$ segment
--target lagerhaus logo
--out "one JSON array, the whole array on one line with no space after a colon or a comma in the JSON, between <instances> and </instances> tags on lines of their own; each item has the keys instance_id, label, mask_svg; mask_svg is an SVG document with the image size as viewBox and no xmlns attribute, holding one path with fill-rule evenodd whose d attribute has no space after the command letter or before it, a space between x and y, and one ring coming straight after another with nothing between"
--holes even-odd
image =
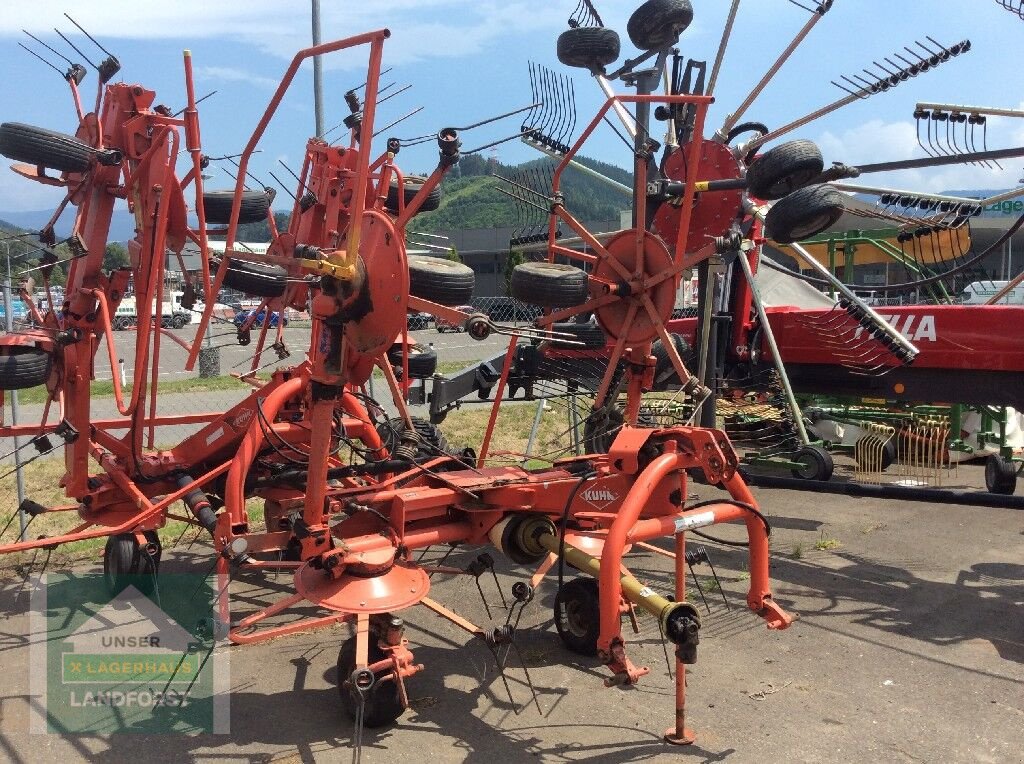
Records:
<instances>
[{"instance_id":1,"label":"lagerhaus logo","mask_svg":"<svg viewBox=\"0 0 1024 764\"><path fill-rule=\"evenodd\" d=\"M109 734L126 732L195 734L228 731L228 667L226 650L218 650L213 634L212 588L202 577L193 575L161 575L157 586L151 576L137 577L112 597L100 576L48 575L39 578L32 597L32 690L38 701L32 732Z\"/></svg>"}]
</instances>

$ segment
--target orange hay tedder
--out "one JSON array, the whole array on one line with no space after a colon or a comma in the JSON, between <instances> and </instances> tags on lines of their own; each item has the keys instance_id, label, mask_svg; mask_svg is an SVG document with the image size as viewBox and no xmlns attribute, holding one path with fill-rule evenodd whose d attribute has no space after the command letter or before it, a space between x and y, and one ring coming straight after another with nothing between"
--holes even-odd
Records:
<instances>
[{"instance_id":1,"label":"orange hay tedder","mask_svg":"<svg viewBox=\"0 0 1024 764\"><path fill-rule=\"evenodd\" d=\"M652 3L670 23L629 28L654 68L633 74L637 95L611 94L575 143L565 149L553 178L548 259L519 266L512 280L545 310L535 326L512 334L488 426L477 454L437 449L420 434L405 402L408 374L396 375L387 351L406 347L406 313L427 312L461 327L476 340L508 331L482 314L461 312L473 289L470 268L440 259L405 256L405 226L461 156L458 129L438 131L439 164L425 181L409 184L395 163L401 141L371 146L386 29L304 49L296 55L240 157L235 190L207 192L190 54L184 60L188 105L177 118L143 86L110 82L117 60L102 75L93 112L83 112L73 71L67 76L80 117L76 137L10 122L0 126L0 150L25 178L63 187L76 212L65 301L33 314L37 328L1 338L0 381L6 389L45 384L50 397L42 423L0 428L0 435L62 441L67 465L62 484L82 523L70 533L3 545L2 554L108 536L103 568L110 582L139 571L156 575L161 550L157 532L170 516L203 527L212 535L218 573L229 578L241 569L292 569L295 593L241 620L231 621L225 591L219 613L230 641L245 644L344 621L355 626L338 659L343 705L359 724L388 724L408 706L406 681L419 670L395 612L420 604L492 645L512 640L515 626L479 627L429 597L432 569L415 562L413 552L435 544L492 545L518 565L538 565L533 586L561 559L586 575L560 587L555 624L568 646L596 653L611 672L606 684L633 685L649 670L629 660L620 615L637 607L652 614L676 650L676 710L668 741L692 742L685 720L685 664L694 663L702 619L685 597L686 532L720 523L744 523L749 544L749 608L774 630L788 627L792 618L773 600L768 575L768 523L737 471L738 459L723 431L690 426L637 427L642 396L653 387L652 343L660 339L687 395L700 402L709 392L685 367L666 329L683 270L736 242L729 226L742 220L743 163L724 146L701 138L710 95L653 94L672 46L691 18L688 1ZM306 360L253 382L252 394L226 412L158 417L161 339L170 335L151 314L162 302L166 255L179 256L188 240L199 246L202 266L185 291L205 298L202 322L189 349L188 369L196 363L220 287L230 285L263 299L261 310L309 309L313 320ZM624 424L606 453L565 458L542 470L497 463L488 453L518 339L553 338L552 324L592 311L614 347L594 406L624 394ZM318 138L308 140L288 230L276 230L268 192L244 190L248 162L301 64L311 57L359 47L370 50L364 92L348 94L347 140L334 146ZM634 225L602 243L573 217L560 190L562 172L606 115L621 113L624 104L635 108ZM130 396L113 373L119 418L96 419L90 408L90 386L98 363L116 364L112 318L130 280L134 284L140 327ZM644 126L654 104L685 124L688 139L671 149L675 173L662 189L671 200L651 225L649 172L658 146ZM674 538L675 596L660 597L622 565L625 551L660 537ZM614 60L607 28L578 26L559 39L560 59L595 71ZM122 199L137 221L129 268L105 274L101 268L112 211ZM267 219L273 238L266 255L236 247L239 224ZM725 489L729 497L687 506L689 472ZM199 423L202 428L168 451L153 447L160 427ZM383 375L397 416L387 417L367 389L374 370ZM587 255L555 243L558 220L589 244ZM266 529L250 527L245 503L255 497L265 501ZM281 623L275 616L306 601L324 614ZM703 205L720 204L719 194L731 194L729 215L700 214ZM789 166L774 169L781 196L796 185ZM226 237L224 254L210 255L211 235ZM521 582L513 590L518 602L530 601L533 589ZM176 160L187 153L191 160L181 175ZM270 325L266 321L258 339L262 351ZM103 339L110 356L96 358ZM55 241L49 225L42 243Z\"/></svg>"}]
</instances>

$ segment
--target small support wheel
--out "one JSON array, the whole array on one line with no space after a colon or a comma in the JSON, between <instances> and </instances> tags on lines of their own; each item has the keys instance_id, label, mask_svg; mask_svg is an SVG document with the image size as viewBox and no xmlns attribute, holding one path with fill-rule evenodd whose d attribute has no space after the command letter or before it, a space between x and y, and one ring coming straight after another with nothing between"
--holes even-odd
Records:
<instances>
[{"instance_id":1,"label":"small support wheel","mask_svg":"<svg viewBox=\"0 0 1024 764\"><path fill-rule=\"evenodd\" d=\"M693 10L689 0L648 0L634 11L627 23L627 33L631 41L639 50L659 50L677 43L680 35L691 24L693 17Z\"/></svg>"},{"instance_id":2,"label":"small support wheel","mask_svg":"<svg viewBox=\"0 0 1024 764\"><path fill-rule=\"evenodd\" d=\"M587 577L579 577L564 583L556 595L554 603L554 620L556 629L565 646L571 651L580 655L593 656L597 655L597 643L600 631L600 607L597 580Z\"/></svg>"},{"instance_id":3,"label":"small support wheel","mask_svg":"<svg viewBox=\"0 0 1024 764\"><path fill-rule=\"evenodd\" d=\"M146 546L140 546L135 534L121 534L109 537L105 546L103 558L103 572L105 584L111 596L115 596L131 585L148 596L154 589L162 550L157 531L145 531Z\"/></svg>"},{"instance_id":4,"label":"small support wheel","mask_svg":"<svg viewBox=\"0 0 1024 764\"><path fill-rule=\"evenodd\" d=\"M374 675L375 680L365 693L363 713L363 722L365 726L372 728L382 727L396 720L405 710L398 691L398 684L394 681L381 681L387 672L379 672ZM342 644L337 661L339 694L346 714L352 719L356 719L359 703L353 690L345 685L355 670L356 638L352 636ZM376 644L376 640L371 636L368 652L368 660L371 665L382 660L386 657L383 650Z\"/></svg>"},{"instance_id":5,"label":"small support wheel","mask_svg":"<svg viewBox=\"0 0 1024 764\"><path fill-rule=\"evenodd\" d=\"M802 188L787 195L774 204L767 214L765 220L765 227L768 238L780 244L786 244L808 239L827 229L837 222L844 212L843 195L833 188L823 185L815 185Z\"/></svg>"},{"instance_id":6,"label":"small support wheel","mask_svg":"<svg viewBox=\"0 0 1024 764\"><path fill-rule=\"evenodd\" d=\"M407 258L409 277L409 293L414 296L448 306L457 306L467 304L472 296L475 284L475 272L463 263L436 257L412 255Z\"/></svg>"},{"instance_id":7,"label":"small support wheel","mask_svg":"<svg viewBox=\"0 0 1024 764\"><path fill-rule=\"evenodd\" d=\"M795 140L777 146L756 158L747 170L747 182L750 193L757 198L768 200L778 199L806 185L823 172L823 159L819 148L810 140Z\"/></svg>"},{"instance_id":8,"label":"small support wheel","mask_svg":"<svg viewBox=\"0 0 1024 764\"><path fill-rule=\"evenodd\" d=\"M1016 465L1013 461L998 454L992 454L987 457L985 464L985 482L987 490L992 493L1007 495L1012 495L1015 490L1018 470Z\"/></svg>"},{"instance_id":9,"label":"small support wheel","mask_svg":"<svg viewBox=\"0 0 1024 764\"><path fill-rule=\"evenodd\" d=\"M793 457L793 461L797 462L802 466L791 469L793 476L800 479L808 480L827 481L833 475L834 464L831 454L822 447L809 445L801 448Z\"/></svg>"},{"instance_id":10,"label":"small support wheel","mask_svg":"<svg viewBox=\"0 0 1024 764\"><path fill-rule=\"evenodd\" d=\"M605 66L614 62L620 55L620 41L618 33L605 27L576 27L563 32L558 36L556 53L559 61L566 66L583 68L591 70L600 70Z\"/></svg>"},{"instance_id":11,"label":"small support wheel","mask_svg":"<svg viewBox=\"0 0 1024 764\"><path fill-rule=\"evenodd\" d=\"M587 273L581 269L571 265L543 261L523 263L516 266L513 270L510 284L512 296L521 302L542 307L555 308L575 307L587 301L589 294Z\"/></svg>"}]
</instances>

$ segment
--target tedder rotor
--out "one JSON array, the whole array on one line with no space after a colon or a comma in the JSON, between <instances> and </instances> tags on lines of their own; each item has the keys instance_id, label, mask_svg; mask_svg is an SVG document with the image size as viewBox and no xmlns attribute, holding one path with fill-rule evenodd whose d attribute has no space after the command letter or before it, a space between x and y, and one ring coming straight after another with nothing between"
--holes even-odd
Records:
<instances>
[{"instance_id":1,"label":"tedder rotor","mask_svg":"<svg viewBox=\"0 0 1024 764\"><path fill-rule=\"evenodd\" d=\"M748 182L731 152L701 137L710 95L654 92L672 46L693 17L688 2L649 0L634 15L629 32L654 67L638 71L634 61L618 75L637 86L637 95L609 95L578 140L565 150L554 175L547 258L517 267L512 287L545 309L535 328L512 332L488 425L478 451L453 452L426 437L406 406L409 348L405 338L407 312L427 312L463 327L474 340L507 330L484 315L459 311L473 291L472 271L459 263L406 256L404 229L461 155L460 130L446 127L435 134L440 157L434 173L411 184L394 162L403 142L393 138L373 149L374 121L386 29L304 49L296 55L238 161L235 189L210 193L203 189L203 154L188 52L184 57L188 105L179 119L144 87L100 80L94 112L82 113L74 72L67 76L80 118L75 138L9 122L0 127L0 150L26 178L63 187L77 212L70 243L74 254L64 303L35 316L39 329L1 339L11 363L1 381L8 390L44 383L61 421L3 428L2 435L29 435L41 451L58 436L65 447L64 489L82 523L65 534L3 545L4 554L108 536L104 566L113 588L130 573L158 574L160 530L180 500L190 512L181 518L211 534L218 574L227 579L258 569L293 570L295 593L233 621L226 586L221 587L220 630L239 645L344 622L355 629L337 658L343 704L360 726L394 721L409 703L405 681L420 670L396 613L420 604L491 645L512 641L515 624L481 628L430 596L430 571L412 552L436 544L492 545L517 565L538 565L532 584L513 587L516 601L525 605L545 572L562 561L586 575L559 591L558 630L570 648L597 654L609 670L608 685L635 685L649 670L631 662L619 620L624 609L651 613L677 654L675 722L665 737L675 743L693 742L685 717L686 664L694 663L702 620L683 590L687 532L720 523L743 523L749 547L748 607L773 629L785 629L793 620L772 597L768 574L769 524L737 470L738 459L724 431L691 425L643 426L637 415L654 376L653 342L660 340L686 394L701 402L709 392L685 365L666 329L682 272L739 238L739 191ZM309 307L312 320L306 361L274 370L268 382L248 375L253 392L226 412L157 417L161 323L152 316L160 302L166 255L179 256L188 240L199 246L201 266L185 293L206 300L187 366L195 366L220 287L231 284L263 300L261 311ZM614 346L594 406L625 394L623 422L604 453L569 457L542 468L497 463L490 453L498 412L521 335L559 337L554 323L591 311ZM244 189L249 162L303 60L360 45L370 49L362 96L348 92L347 140L333 145L317 137L308 141L287 229L278 231L270 206L272 193ZM601 243L571 214L560 191L562 172L608 113L621 115L629 106L636 109L633 226ZM130 398L113 379L120 418L98 419L91 413L89 387L101 338L115 362L112 316L130 281L138 297L140 331ZM622 563L627 549L665 536L674 539L674 596L663 597L636 579ZM576 26L559 40L560 59L598 72L618 56L618 36L603 27ZM101 267L112 210L122 198L137 220L130 267L105 274ZM657 143L647 127L654 106L687 126L687 137L670 154L668 178L649 172ZM270 226L272 243L264 255L238 245L238 224L264 219ZM789 161L761 183L781 195L815 174ZM155 429L186 423L200 428L172 448L155 448ZM687 505L691 476L725 490L724 498ZM367 391L373 373L384 378L396 416L389 418ZM586 254L558 244L553 233L561 221L589 246ZM322 614L279 623L278 616L307 602ZM251 521L246 502L264 500L265 527ZM189 153L192 163L181 179L174 168L179 153ZM210 236L224 236L223 254L211 255ZM248 343L251 320L238 330L239 342ZM653 185L664 211L648 207ZM261 351L271 322L264 321L259 342ZM29 358L43 370L29 375ZM42 243L55 241L49 225ZM33 504L35 516L52 510Z\"/></svg>"}]
</instances>

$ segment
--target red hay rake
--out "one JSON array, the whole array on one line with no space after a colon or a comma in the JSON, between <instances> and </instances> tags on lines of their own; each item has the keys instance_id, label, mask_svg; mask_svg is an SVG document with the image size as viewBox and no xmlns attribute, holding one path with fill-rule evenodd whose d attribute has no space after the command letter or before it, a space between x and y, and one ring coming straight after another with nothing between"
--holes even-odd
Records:
<instances>
[{"instance_id":1,"label":"red hay rake","mask_svg":"<svg viewBox=\"0 0 1024 764\"><path fill-rule=\"evenodd\" d=\"M220 617L231 641L245 644L345 621L356 631L338 655L343 704L360 725L390 723L408 704L405 681L419 670L395 613L419 603L492 646L512 642L515 625L481 628L429 597L429 572L462 573L460 569L420 565L412 552L436 544L491 544L517 564L538 566L531 584L513 588L522 605L559 558L597 580L559 595L569 614L596 603L599 620L584 623L585 645L611 670L607 684L634 685L648 670L629 661L619 617L636 606L653 614L677 653L675 721L665 737L675 743L693 742L685 723L685 664L695 661L701 616L685 599L686 532L719 523L744 523L749 543L748 607L773 629L786 628L792 620L772 598L768 575L768 523L737 471L738 460L724 433L707 427L637 427L640 404L653 379L652 343L660 338L687 394L700 401L708 392L686 368L666 329L681 273L717 251L703 235L727 233L700 211L719 193L744 187L737 159L701 137L710 97L699 95L611 95L561 160L553 180L548 261L523 265L514 278L552 296L580 270L554 260L570 259L589 269L572 304L550 299L534 333L550 338L552 324L591 311L615 345L594 406L625 392L625 422L606 454L567 458L543 470L495 464L488 454L518 337L513 334L478 458L430 449L418 433L405 401L408 372L399 380L385 354L404 337L407 311L425 311L463 326L475 340L504 329L481 314L466 314L452 307L466 303L465 272L455 265L406 258L404 228L461 153L457 129L438 132L439 164L415 192L389 200L389 188L407 189L395 159L402 145L392 138L378 154L371 147L385 29L302 50L296 55L241 156L231 203L202 187L203 157L189 53L184 60L188 105L179 119L155 104L155 93L137 85L100 83L94 112L82 113L75 77L68 75L80 122L76 138L9 123L0 128L0 146L23 177L64 187L77 212L66 302L34 316L40 328L0 340L9 358L45 361L45 384L60 422L1 428L0 436L62 437L65 450L64 490L76 506L82 524L62 535L3 545L2 554L109 536L104 568L112 583L130 572L109 548L124 541L152 560L160 558L156 532L172 517L205 528L212 536L218 574L229 578L238 568L293 569L295 592L237 622L230 619L226 586L220 599ZM157 417L162 329L151 313L162 303L164 252L179 256L187 240L199 246L202 266L190 289L207 297L187 368L193 368L221 286L244 282L269 311L310 306L312 324L307 359L258 382L245 400L224 412ZM645 111L655 104L692 119L691 139L679 148L674 207L652 231L647 222L649 148L638 153L634 175L635 225L602 244L566 208L560 191L561 173L605 116L626 103ZM364 98L351 94L346 145L309 139L288 230L277 231L266 193L243 190L248 162L303 60L359 45L370 48ZM113 374L119 419L95 420L88 395L101 336L115 364L112 318L130 278L137 292L140 332L130 397ZM622 564L625 550L660 537L674 538L675 599L663 598L637 580ZM135 215L138 233L129 245L131 268L106 274L100 269L112 211L120 198ZM261 256L235 246L238 225L267 216L273 243ZM688 470L727 490L729 498L687 506ZM399 417L379 424L380 406L366 394L373 371L382 373ZM156 428L200 422L202 428L169 450L154 449ZM323 614L275 626L265 622L304 601L321 607ZM565 247L554 240L558 220L589 244L589 255ZM265 501L266 530L251 528L244 504L255 496ZM260 273L284 273L264 295L253 289ZM209 236L226 236L223 256L210 256ZM182 144L192 163L181 178L175 168ZM710 170L711 178L682 177L681 166ZM267 340L268 320L259 336L257 358ZM339 452L346 447L361 457L351 463ZM585 497L602 497L600 510ZM52 244L52 224L42 235ZM172 513L180 501L188 514Z\"/></svg>"}]
</instances>

